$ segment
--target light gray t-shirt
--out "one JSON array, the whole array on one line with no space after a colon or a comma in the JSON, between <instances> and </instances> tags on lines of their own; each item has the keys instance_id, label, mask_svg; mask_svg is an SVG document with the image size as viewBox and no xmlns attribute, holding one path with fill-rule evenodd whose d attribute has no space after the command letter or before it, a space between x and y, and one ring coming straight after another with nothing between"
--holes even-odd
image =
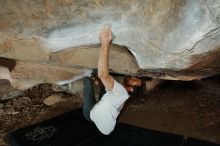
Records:
<instances>
[{"instance_id":1,"label":"light gray t-shirt","mask_svg":"<svg viewBox=\"0 0 220 146\"><path fill-rule=\"evenodd\" d=\"M125 88L120 84L116 81L114 79L114 83L113 88L111 91L107 91L103 96L99 102L94 106L90 112L90 117L91 119L95 124L99 131L106 135L110 134L114 129L116 123L116 119L120 112L125 102L128 98L129 96Z\"/></svg>"}]
</instances>

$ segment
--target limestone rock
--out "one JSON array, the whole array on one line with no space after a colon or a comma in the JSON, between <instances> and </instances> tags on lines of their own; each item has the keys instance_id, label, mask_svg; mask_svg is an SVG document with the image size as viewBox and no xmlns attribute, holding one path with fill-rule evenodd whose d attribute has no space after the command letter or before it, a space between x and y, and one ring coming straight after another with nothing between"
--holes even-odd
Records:
<instances>
[{"instance_id":1,"label":"limestone rock","mask_svg":"<svg viewBox=\"0 0 220 146\"><path fill-rule=\"evenodd\" d=\"M159 85L163 82L163 80L157 79L151 79L153 80L146 81L146 92L148 92L152 91Z\"/></svg>"},{"instance_id":2,"label":"limestone rock","mask_svg":"<svg viewBox=\"0 0 220 146\"><path fill-rule=\"evenodd\" d=\"M1 86L0 91L0 101L11 99L13 98L21 95L24 94L24 91L20 90L18 90L14 88L10 85L9 81L5 80L0 80L0 88Z\"/></svg>"},{"instance_id":3,"label":"limestone rock","mask_svg":"<svg viewBox=\"0 0 220 146\"><path fill-rule=\"evenodd\" d=\"M68 90L74 95L78 95L79 97L83 97L83 80L79 80L70 84L70 88Z\"/></svg>"},{"instance_id":4,"label":"limestone rock","mask_svg":"<svg viewBox=\"0 0 220 146\"><path fill-rule=\"evenodd\" d=\"M53 105L62 101L66 101L62 98L62 95L60 94L54 94L46 98L43 102L44 104L49 105Z\"/></svg>"},{"instance_id":5,"label":"limestone rock","mask_svg":"<svg viewBox=\"0 0 220 146\"><path fill-rule=\"evenodd\" d=\"M112 72L141 76L147 76L155 78L178 80L195 80L214 75L220 73L220 66L219 62L220 50L220 0L138 0L99 0L81 1L59 0L55 1L51 0L43 1L24 1L9 0L5 1L0 1L0 57L10 58L16 60L16 67L10 72L10 76L4 76L11 82L12 86L21 89L26 89L38 84L47 82L55 84L59 82L71 81L76 76L82 74L82 69L92 69L97 68L97 63L99 51L99 31L103 24L110 24L113 32L113 44L110 51L110 68Z\"/></svg>"},{"instance_id":6,"label":"limestone rock","mask_svg":"<svg viewBox=\"0 0 220 146\"><path fill-rule=\"evenodd\" d=\"M51 91L52 90L55 92L60 92L67 91L68 90L68 86L66 84L64 85L54 85L54 83L51 87Z\"/></svg>"},{"instance_id":7,"label":"limestone rock","mask_svg":"<svg viewBox=\"0 0 220 146\"><path fill-rule=\"evenodd\" d=\"M13 70L14 71L9 72L5 67L4 70L5 70L2 76L2 79L6 79L10 81L11 85L16 88L22 90L24 90L34 86L38 84L45 83L51 83L56 84L62 81L68 82L68 80L74 79L75 76L83 72L81 71L83 70L74 68L60 67L51 65L34 63L30 62L17 62L17 64ZM0 71L0 78L1 76L1 69Z\"/></svg>"}]
</instances>

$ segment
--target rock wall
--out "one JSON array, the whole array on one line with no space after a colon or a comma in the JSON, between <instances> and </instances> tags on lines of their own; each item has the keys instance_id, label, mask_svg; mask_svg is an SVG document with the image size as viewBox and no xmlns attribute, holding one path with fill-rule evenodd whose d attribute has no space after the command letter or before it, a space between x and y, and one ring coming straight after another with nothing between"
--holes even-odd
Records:
<instances>
[{"instance_id":1,"label":"rock wall","mask_svg":"<svg viewBox=\"0 0 220 146\"><path fill-rule=\"evenodd\" d=\"M191 80L198 79L220 73L220 66L219 62L220 50L220 0L139 0L56 0L49 0L45 1L39 0L28 1L6 0L0 0L0 57L4 57L16 60L18 66L11 73L14 78L34 80L39 83L39 74L46 65L45 79L40 82L52 82L50 77L46 73L52 74L57 73L56 68L61 70L70 69L74 73L69 79L80 73L80 70L97 68L97 62L99 51L99 31L102 25L107 24L111 25L114 37L111 48L110 63L111 70L118 73L135 75L140 76L149 76L154 78L158 78L180 80ZM24 65L21 73L17 73L21 64ZM57 75L53 80L64 80ZM29 77L22 76L23 73ZM60 74L64 74L63 70Z\"/></svg>"}]
</instances>

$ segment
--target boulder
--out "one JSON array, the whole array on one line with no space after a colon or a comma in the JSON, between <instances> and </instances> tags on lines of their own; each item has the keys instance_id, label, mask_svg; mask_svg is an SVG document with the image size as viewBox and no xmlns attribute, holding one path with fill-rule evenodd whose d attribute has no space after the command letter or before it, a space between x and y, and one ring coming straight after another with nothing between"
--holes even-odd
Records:
<instances>
[{"instance_id":1,"label":"boulder","mask_svg":"<svg viewBox=\"0 0 220 146\"><path fill-rule=\"evenodd\" d=\"M61 97L63 96L60 94L54 94L46 98L45 99L43 102L44 104L49 106L52 105L53 105L60 102L65 101L65 99Z\"/></svg>"},{"instance_id":2,"label":"boulder","mask_svg":"<svg viewBox=\"0 0 220 146\"><path fill-rule=\"evenodd\" d=\"M78 1L66 0L28 1L4 0L0 2L0 57L16 60L16 64L10 73L13 86L20 89L25 89L37 84L45 82L56 83L60 81L70 81L77 75L83 74L83 69L92 69L97 68L97 62L100 49L99 42L99 30L105 24L110 24L113 32L113 40L110 51L110 66L111 72L164 79L179 80L194 80L203 78L220 73L220 8L220 1L218 0L148 0L100 0Z\"/></svg>"}]
</instances>

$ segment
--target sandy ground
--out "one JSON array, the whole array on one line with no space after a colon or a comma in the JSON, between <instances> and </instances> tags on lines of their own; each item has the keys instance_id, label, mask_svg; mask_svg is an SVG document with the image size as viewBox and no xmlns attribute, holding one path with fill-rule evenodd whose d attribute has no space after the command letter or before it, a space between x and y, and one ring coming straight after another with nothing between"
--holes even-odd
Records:
<instances>
[{"instance_id":1,"label":"sandy ground","mask_svg":"<svg viewBox=\"0 0 220 146\"><path fill-rule=\"evenodd\" d=\"M198 81L189 82L171 81L166 81L159 86L153 91L140 98L131 98L125 106L119 118L119 121L146 128L179 134L209 141L220 144L220 76L216 76ZM18 97L2 102L4 106L3 111L0 116L0 146L7 146L4 140L5 135L9 132L19 128L50 118L81 106L82 104L82 99L77 95L72 95L66 92L58 92L65 97L65 100L52 106L47 106L43 104L43 100L50 95L57 93L57 92L51 90L51 85L47 84L44 84L28 90Z\"/></svg>"}]
</instances>

